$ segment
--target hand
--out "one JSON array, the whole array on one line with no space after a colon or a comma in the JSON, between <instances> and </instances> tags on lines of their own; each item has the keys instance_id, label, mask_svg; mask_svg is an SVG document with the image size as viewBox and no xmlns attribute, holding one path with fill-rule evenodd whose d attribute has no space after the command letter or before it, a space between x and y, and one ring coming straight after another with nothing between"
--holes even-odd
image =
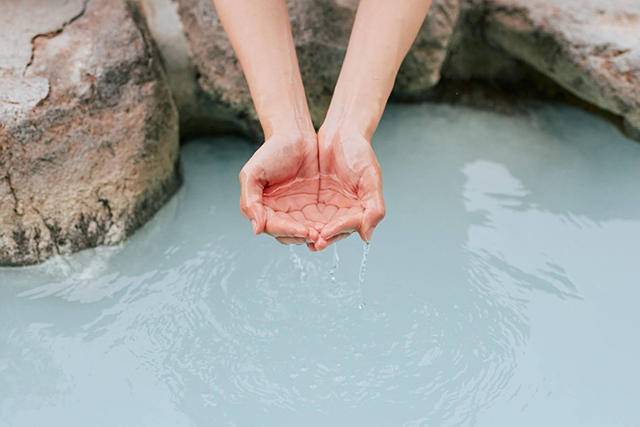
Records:
<instances>
[{"instance_id":1,"label":"hand","mask_svg":"<svg viewBox=\"0 0 640 427\"><path fill-rule=\"evenodd\" d=\"M266 233L274 237L282 244L314 244L325 223L317 208L319 186L317 141L314 133L309 136L297 136L289 134L274 134L262 145L245 165L240 173L241 192L240 207L242 215L251 221L254 234Z\"/></svg>"},{"instance_id":2,"label":"hand","mask_svg":"<svg viewBox=\"0 0 640 427\"><path fill-rule=\"evenodd\" d=\"M339 129L323 126L318 134L318 153L320 172L318 200L318 209L324 217L326 222L312 250L321 250L357 231L365 242L370 242L375 226L385 217L385 208L382 192L382 177L380 167L369 141L356 130Z\"/></svg>"},{"instance_id":3,"label":"hand","mask_svg":"<svg viewBox=\"0 0 640 427\"><path fill-rule=\"evenodd\" d=\"M380 168L369 143L382 115L398 70L427 13L432 0L407 0L400 2L360 1L345 58L321 132L315 137L303 86L292 36L286 1L258 2L247 0L214 0L218 14L241 63L267 141L247 163L240 174L242 192L240 202L242 214L251 220L255 235L266 232L285 244L307 244L311 250L321 250L357 230L366 243L371 239L374 228L385 215ZM301 137L295 137L296 133L274 131L287 123L300 130Z\"/></svg>"}]
</instances>

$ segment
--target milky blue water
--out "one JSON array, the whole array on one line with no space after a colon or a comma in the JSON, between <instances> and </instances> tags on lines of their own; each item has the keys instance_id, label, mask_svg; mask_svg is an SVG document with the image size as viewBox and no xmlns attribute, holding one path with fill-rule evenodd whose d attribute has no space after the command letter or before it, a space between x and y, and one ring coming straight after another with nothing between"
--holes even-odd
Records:
<instances>
[{"instance_id":1,"label":"milky blue water","mask_svg":"<svg viewBox=\"0 0 640 427\"><path fill-rule=\"evenodd\" d=\"M388 215L373 237L361 292L358 287L363 246L355 235L338 245L338 259L331 248L316 255L299 246L293 252L266 236L253 237L248 223L239 214L237 173L254 148L236 137L203 140L184 146L185 187L152 221L121 247L94 249L25 269L0 269L0 426L9 426L520 426L637 426L640 371L637 360L640 349L640 145L623 138L608 122L569 107L534 105L524 115L509 117L448 106L390 106L373 141L383 170Z\"/></svg>"}]
</instances>

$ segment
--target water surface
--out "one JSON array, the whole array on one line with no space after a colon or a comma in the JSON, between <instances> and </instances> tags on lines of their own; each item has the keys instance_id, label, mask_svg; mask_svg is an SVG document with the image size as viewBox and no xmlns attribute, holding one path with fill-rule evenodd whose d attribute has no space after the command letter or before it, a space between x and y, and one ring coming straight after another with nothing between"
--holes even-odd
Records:
<instances>
[{"instance_id":1,"label":"water surface","mask_svg":"<svg viewBox=\"0 0 640 427\"><path fill-rule=\"evenodd\" d=\"M248 223L239 214L237 173L254 148L238 138L216 138L189 144L183 150L186 184L177 196L146 226L122 246L87 251L26 269L0 269L0 426L319 426L342 425L383 426L638 426L639 340L640 145L623 138L609 123L569 107L537 105L521 116L509 117L448 106L390 106L373 141L383 170L388 214L371 243L362 295L367 307L359 310L358 278L363 244L354 236L339 244L339 265L332 281L333 250L313 254L300 247L292 251L266 236L253 237Z\"/></svg>"}]
</instances>

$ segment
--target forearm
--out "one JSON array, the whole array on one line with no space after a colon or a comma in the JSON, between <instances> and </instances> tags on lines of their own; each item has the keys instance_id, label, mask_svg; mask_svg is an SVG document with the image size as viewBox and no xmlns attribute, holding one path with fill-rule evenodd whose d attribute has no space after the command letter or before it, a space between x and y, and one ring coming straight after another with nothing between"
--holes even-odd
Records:
<instances>
[{"instance_id":1,"label":"forearm","mask_svg":"<svg viewBox=\"0 0 640 427\"><path fill-rule=\"evenodd\" d=\"M313 133L313 127L310 117L292 36L288 12L285 0L254 1L250 0L214 0L219 17L243 68L258 115L267 139L276 132L300 132L304 134Z\"/></svg>"},{"instance_id":2,"label":"forearm","mask_svg":"<svg viewBox=\"0 0 640 427\"><path fill-rule=\"evenodd\" d=\"M394 84L397 73L402 62L416 37L431 4L431 0L361 0L358 9L347 52L324 125L332 128L348 126L352 127L369 140L377 127Z\"/></svg>"}]
</instances>

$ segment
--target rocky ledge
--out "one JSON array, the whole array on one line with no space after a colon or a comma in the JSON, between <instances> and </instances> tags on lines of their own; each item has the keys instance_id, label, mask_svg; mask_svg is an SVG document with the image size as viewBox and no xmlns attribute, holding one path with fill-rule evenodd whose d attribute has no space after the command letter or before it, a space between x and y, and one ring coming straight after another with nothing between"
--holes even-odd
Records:
<instances>
[{"instance_id":1,"label":"rocky ledge","mask_svg":"<svg viewBox=\"0 0 640 427\"><path fill-rule=\"evenodd\" d=\"M0 4L0 40L3 47L0 51L0 265L22 265L40 262L55 254L63 254L99 245L119 243L148 220L179 186L178 161L178 117L165 76L144 20L135 3L118 0L72 0L66 1L10 0Z\"/></svg>"},{"instance_id":2,"label":"rocky ledge","mask_svg":"<svg viewBox=\"0 0 640 427\"><path fill-rule=\"evenodd\" d=\"M636 139L640 139L640 3L636 0L564 0L560 2L552 0L486 0L481 7L485 16L483 26L487 42L549 77L565 89L583 100L624 119L624 127L628 134Z\"/></svg>"},{"instance_id":3,"label":"rocky ledge","mask_svg":"<svg viewBox=\"0 0 640 427\"><path fill-rule=\"evenodd\" d=\"M52 255L122 241L155 213L179 186L178 138L202 133L239 132L259 141L261 134L249 92L240 67L210 0L10 0L0 3L0 239L0 265L21 265L39 262ZM434 95L452 82L477 82L529 92L538 91L539 76L585 103L619 119L628 136L640 140L640 3L635 0L436 0L400 72L392 96L398 100L435 99ZM358 0L288 0L296 46L314 123L321 124L346 50Z\"/></svg>"},{"instance_id":4,"label":"rocky ledge","mask_svg":"<svg viewBox=\"0 0 640 427\"><path fill-rule=\"evenodd\" d=\"M540 74L581 100L622 119L628 136L640 139L640 2L634 0L435 0L414 45L402 66L394 89L393 100L432 99L442 80L469 81L513 86L516 81L520 89L532 85L532 76ZM167 60L167 71L180 112L183 134L239 131L259 141L261 136L252 102L241 69L217 16L211 0L139 0L147 13L152 31L158 39L162 54ZM290 15L301 69L314 122L318 125L324 116L345 52L358 0L288 0Z\"/></svg>"}]
</instances>

